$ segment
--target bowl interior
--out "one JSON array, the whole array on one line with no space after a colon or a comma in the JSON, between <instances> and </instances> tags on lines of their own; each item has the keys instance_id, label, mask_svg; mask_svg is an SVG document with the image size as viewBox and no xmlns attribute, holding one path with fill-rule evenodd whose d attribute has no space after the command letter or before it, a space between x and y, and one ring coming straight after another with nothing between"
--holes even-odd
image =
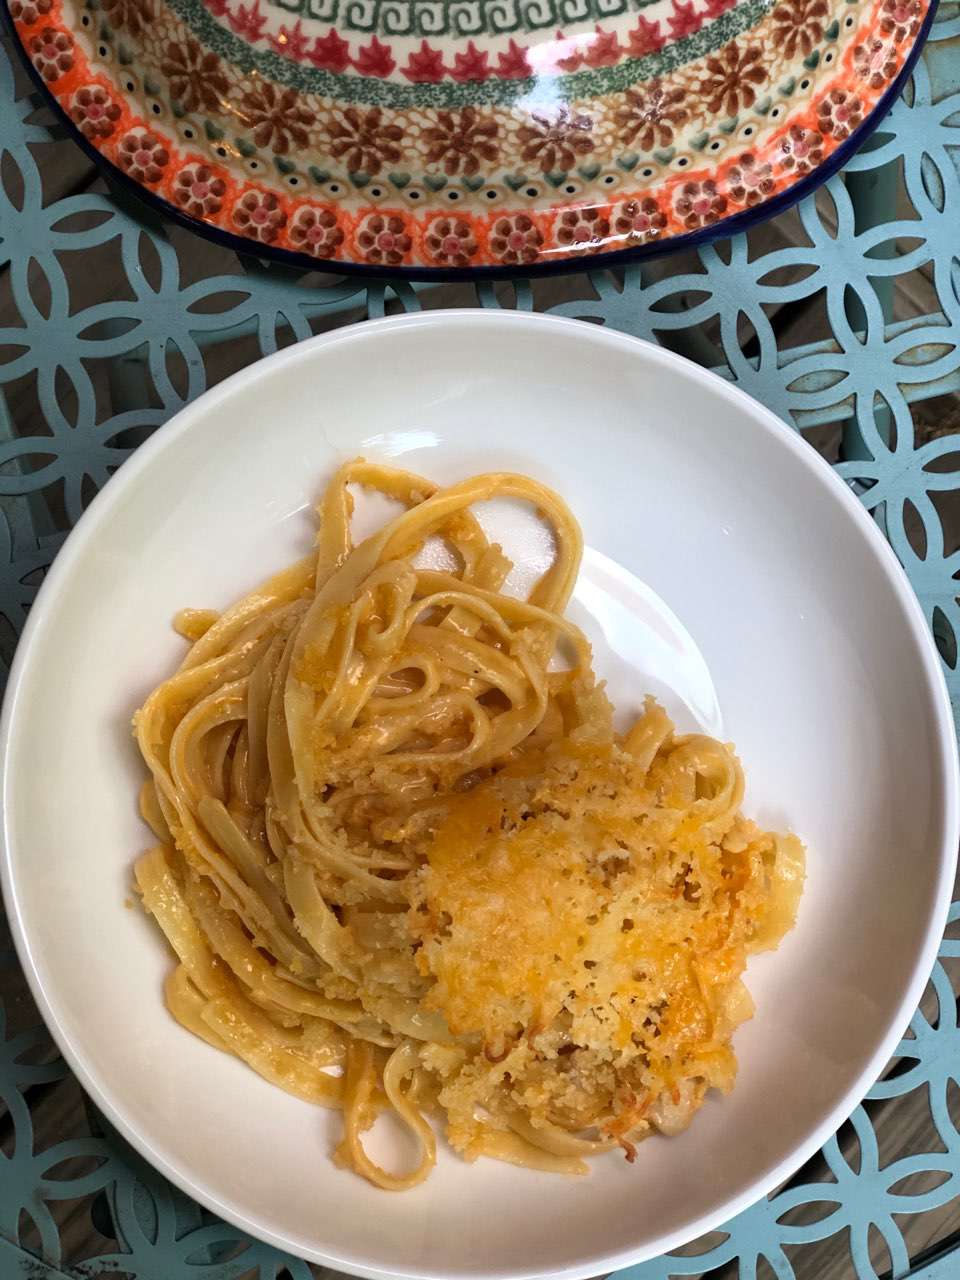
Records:
<instances>
[{"instance_id":1,"label":"bowl interior","mask_svg":"<svg viewBox=\"0 0 960 1280\"><path fill-rule=\"evenodd\" d=\"M837 1124L882 1064L916 999L945 910L956 838L954 758L948 707L919 610L875 530L810 449L773 425L769 412L669 354L590 326L521 316L439 313L341 331L291 349L213 390L124 466L50 572L10 689L4 781L8 904L46 1016L98 1102L155 1163L214 1209L293 1252L365 1275L591 1275L660 1252L727 1216L786 1176ZM130 731L130 713L183 652L169 620L182 605L219 607L308 547L313 528L308 507L338 460L357 453L399 463L444 482L485 469L520 469L559 489L582 522L587 545L634 575L673 610L703 656L748 779L746 811L766 825L795 828L808 843L809 877L797 927L776 953L752 960L747 977L758 1013L735 1037L741 1077L731 1098L710 1100L684 1137L645 1142L633 1167L614 1155L595 1161L589 1178L565 1180L485 1161L470 1166L444 1151L437 1172L417 1190L393 1197L333 1168L329 1154L338 1118L292 1099L177 1027L160 1003L168 959L156 929L130 906L132 858L149 842L134 807L141 771ZM640 705L643 662L594 616L600 669L610 668L618 699ZM689 672L663 676L681 702L703 683L694 648Z\"/></svg>"}]
</instances>

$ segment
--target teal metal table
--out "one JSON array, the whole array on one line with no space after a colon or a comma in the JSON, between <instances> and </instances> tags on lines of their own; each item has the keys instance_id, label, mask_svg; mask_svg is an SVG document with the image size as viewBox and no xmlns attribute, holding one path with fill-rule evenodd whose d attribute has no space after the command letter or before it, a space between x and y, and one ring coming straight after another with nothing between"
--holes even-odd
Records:
<instances>
[{"instance_id":1,"label":"teal metal table","mask_svg":"<svg viewBox=\"0 0 960 1280\"><path fill-rule=\"evenodd\" d=\"M827 456L881 524L909 574L936 637L956 710L960 707L960 10L945 3L909 88L865 148L822 191L776 222L680 259L535 283L427 286L296 275L207 245L105 187L26 89L12 58L0 47L0 653L6 664L46 567L90 498L146 436L213 381L254 358L333 325L394 310L453 304L537 308L609 325L666 344L706 364L774 409ZM631 1269L630 1280L710 1276L725 1280L834 1280L913 1276L936 1280L960 1277L960 1255L940 1256L960 1238L960 906L957 902L923 1003L887 1072L836 1136L790 1184L688 1250ZM1 957L0 1100L0 1280L124 1276L139 1280L306 1280L318 1273L214 1220L161 1180L91 1112L54 1052L26 990L7 937Z\"/></svg>"}]
</instances>

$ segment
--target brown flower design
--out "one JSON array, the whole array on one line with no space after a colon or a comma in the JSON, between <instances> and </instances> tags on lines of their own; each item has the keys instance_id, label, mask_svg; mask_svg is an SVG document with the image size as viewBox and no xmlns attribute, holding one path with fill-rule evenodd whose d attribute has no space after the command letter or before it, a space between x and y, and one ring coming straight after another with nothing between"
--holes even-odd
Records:
<instances>
[{"instance_id":1,"label":"brown flower design","mask_svg":"<svg viewBox=\"0 0 960 1280\"><path fill-rule=\"evenodd\" d=\"M222 199L226 190L226 184L220 177L216 176L208 165L201 163L192 163L187 165L177 174L173 189L173 195L177 204L189 215L198 218L208 218L219 212L222 207Z\"/></svg>"},{"instance_id":2,"label":"brown flower design","mask_svg":"<svg viewBox=\"0 0 960 1280\"><path fill-rule=\"evenodd\" d=\"M398 145L404 136L400 125L388 123L381 108L375 107L365 110L349 107L334 114L327 124L331 153L334 158L343 161L349 171L374 175L380 172L384 164L398 164L403 153Z\"/></svg>"},{"instance_id":3,"label":"brown flower design","mask_svg":"<svg viewBox=\"0 0 960 1280\"><path fill-rule=\"evenodd\" d=\"M922 24L922 11L919 0L884 0L879 25L882 33L892 37L895 43L900 43L906 39L910 39L916 36Z\"/></svg>"},{"instance_id":4,"label":"brown flower design","mask_svg":"<svg viewBox=\"0 0 960 1280\"><path fill-rule=\"evenodd\" d=\"M153 184L159 182L169 161L169 153L160 138L145 129L137 128L124 135L119 144L117 155L117 163L134 181Z\"/></svg>"},{"instance_id":5,"label":"brown flower design","mask_svg":"<svg viewBox=\"0 0 960 1280\"><path fill-rule=\"evenodd\" d=\"M821 102L818 108L819 126L824 133L828 133L838 140L845 140L859 126L863 119L863 106L859 97L845 90L835 88L829 92Z\"/></svg>"},{"instance_id":6,"label":"brown flower design","mask_svg":"<svg viewBox=\"0 0 960 1280\"><path fill-rule=\"evenodd\" d=\"M294 145L305 149L309 143L307 128L316 121L314 114L300 103L298 92L293 88L281 89L269 81L262 81L244 95L237 113L241 121L251 127L254 143L260 147L270 147L275 154L286 155Z\"/></svg>"},{"instance_id":7,"label":"brown flower design","mask_svg":"<svg viewBox=\"0 0 960 1280\"><path fill-rule=\"evenodd\" d=\"M516 265L531 264L538 259L543 241L541 233L530 217L524 213L509 217L501 217L496 220L491 232L489 242L491 251L498 260L506 265Z\"/></svg>"},{"instance_id":8,"label":"brown flower design","mask_svg":"<svg viewBox=\"0 0 960 1280\"><path fill-rule=\"evenodd\" d=\"M374 213L369 215L362 220L356 234L357 243L367 261L376 265L396 266L402 263L411 248L412 241L406 230L406 224L400 216Z\"/></svg>"},{"instance_id":9,"label":"brown flower design","mask_svg":"<svg viewBox=\"0 0 960 1280\"><path fill-rule=\"evenodd\" d=\"M115 29L125 29L134 37L139 36L144 29L156 16L155 0L102 0L102 7L109 24Z\"/></svg>"},{"instance_id":10,"label":"brown flower design","mask_svg":"<svg viewBox=\"0 0 960 1280\"><path fill-rule=\"evenodd\" d=\"M160 69L168 80L172 97L188 112L202 110L213 111L220 107L228 92L229 83L217 54L204 49L196 39L188 36L183 42L172 41L167 43Z\"/></svg>"},{"instance_id":11,"label":"brown flower design","mask_svg":"<svg viewBox=\"0 0 960 1280\"><path fill-rule=\"evenodd\" d=\"M458 268L467 266L478 250L478 245L469 223L462 219L449 217L439 217L430 222L424 237L424 243L433 260L439 265Z\"/></svg>"},{"instance_id":12,"label":"brown flower design","mask_svg":"<svg viewBox=\"0 0 960 1280\"><path fill-rule=\"evenodd\" d=\"M708 110L712 113L734 117L740 110L751 107L756 99L756 89L767 80L767 71L763 64L760 46L753 45L741 46L732 40L715 55L706 58L704 74L697 87Z\"/></svg>"},{"instance_id":13,"label":"brown flower design","mask_svg":"<svg viewBox=\"0 0 960 1280\"><path fill-rule=\"evenodd\" d=\"M443 111L437 113L437 124L424 130L423 136L427 146L427 163L441 164L444 173L450 176L461 173L468 177L477 173L482 161L492 164L497 161L500 152L497 143L499 127L495 120L483 115L474 108L468 106L458 113Z\"/></svg>"},{"instance_id":14,"label":"brown flower design","mask_svg":"<svg viewBox=\"0 0 960 1280\"><path fill-rule=\"evenodd\" d=\"M753 154L747 152L729 170L726 177L727 189L731 198L737 203L752 207L771 195L776 187L770 163L758 163Z\"/></svg>"},{"instance_id":15,"label":"brown flower design","mask_svg":"<svg viewBox=\"0 0 960 1280\"><path fill-rule=\"evenodd\" d=\"M294 247L313 256L326 259L335 257L344 240L344 233L333 211L327 207L306 205L299 208L292 219L289 230L289 238Z\"/></svg>"},{"instance_id":16,"label":"brown flower design","mask_svg":"<svg viewBox=\"0 0 960 1280\"><path fill-rule=\"evenodd\" d=\"M106 90L100 84L84 85L72 95L69 105L69 113L73 122L89 140L106 138L113 134L116 124L122 113L120 105L112 100Z\"/></svg>"},{"instance_id":17,"label":"brown flower design","mask_svg":"<svg viewBox=\"0 0 960 1280\"><path fill-rule=\"evenodd\" d=\"M854 49L854 67L860 79L873 89L880 89L892 80L897 70L897 58L894 48L886 41L878 37L874 37L861 44L856 45Z\"/></svg>"},{"instance_id":18,"label":"brown flower design","mask_svg":"<svg viewBox=\"0 0 960 1280\"><path fill-rule=\"evenodd\" d=\"M791 60L799 56L808 56L823 37L825 24L829 11L827 0L784 0L775 7L771 16L774 46Z\"/></svg>"},{"instance_id":19,"label":"brown flower design","mask_svg":"<svg viewBox=\"0 0 960 1280\"><path fill-rule=\"evenodd\" d=\"M637 145L646 153L657 147L668 147L673 140L674 130L687 120L688 112L683 104L686 96L683 88L666 89L659 79L654 79L644 86L626 90L624 104L614 115L620 140L626 145Z\"/></svg>"},{"instance_id":20,"label":"brown flower design","mask_svg":"<svg viewBox=\"0 0 960 1280\"><path fill-rule=\"evenodd\" d=\"M824 140L820 132L807 129L799 125L792 125L785 135L780 139L779 148L780 154L779 161L781 168L800 176L807 174L820 165L824 156Z\"/></svg>"},{"instance_id":21,"label":"brown flower design","mask_svg":"<svg viewBox=\"0 0 960 1280\"><path fill-rule=\"evenodd\" d=\"M613 232L619 237L625 238L636 243L642 243L659 238L666 226L666 218L655 199L649 196L634 199L617 204L612 211L611 224Z\"/></svg>"},{"instance_id":22,"label":"brown flower design","mask_svg":"<svg viewBox=\"0 0 960 1280\"><path fill-rule=\"evenodd\" d=\"M45 81L54 81L73 67L73 42L67 34L52 27L46 27L30 41L29 46L32 62Z\"/></svg>"},{"instance_id":23,"label":"brown flower design","mask_svg":"<svg viewBox=\"0 0 960 1280\"><path fill-rule=\"evenodd\" d=\"M674 209L688 231L715 223L727 210L727 199L719 193L715 180L709 179L702 181L691 181L684 183L675 190L673 199Z\"/></svg>"},{"instance_id":24,"label":"brown flower design","mask_svg":"<svg viewBox=\"0 0 960 1280\"><path fill-rule=\"evenodd\" d=\"M286 222L286 215L280 207L277 196L271 192L252 190L247 190L233 207L232 216L234 224L243 234L260 242L268 244L273 242Z\"/></svg>"},{"instance_id":25,"label":"brown flower design","mask_svg":"<svg viewBox=\"0 0 960 1280\"><path fill-rule=\"evenodd\" d=\"M591 118L583 114L574 114L566 107L561 107L550 115L537 112L532 113L528 123L518 129L522 158L529 163L537 163L544 173L570 170L576 162L576 158L590 153L595 146L590 135L593 125Z\"/></svg>"},{"instance_id":26,"label":"brown flower design","mask_svg":"<svg viewBox=\"0 0 960 1280\"><path fill-rule=\"evenodd\" d=\"M564 210L554 222L554 237L557 244L574 251L585 253L595 252L605 247L610 231L610 222L603 209L591 207Z\"/></svg>"},{"instance_id":27,"label":"brown flower design","mask_svg":"<svg viewBox=\"0 0 960 1280\"><path fill-rule=\"evenodd\" d=\"M9 9L11 16L15 21L22 22L27 25L33 25L42 17L48 15L52 8L52 0L10 0Z\"/></svg>"}]
</instances>

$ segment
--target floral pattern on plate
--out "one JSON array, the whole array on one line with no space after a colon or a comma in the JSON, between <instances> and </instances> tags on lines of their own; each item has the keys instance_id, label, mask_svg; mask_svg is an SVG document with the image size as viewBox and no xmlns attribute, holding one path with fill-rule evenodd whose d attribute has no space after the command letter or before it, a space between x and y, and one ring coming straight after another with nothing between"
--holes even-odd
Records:
<instances>
[{"instance_id":1,"label":"floral pattern on plate","mask_svg":"<svg viewBox=\"0 0 960 1280\"><path fill-rule=\"evenodd\" d=\"M763 214L764 206L822 168L863 126L899 76L921 33L930 0L651 0L638 15L629 0L542 0L534 6L500 0L431 0L420 8L411 0L309 0L91 0L6 0L19 38L36 74L89 147L200 230L220 231L272 252L389 272L521 270L629 249L657 251L690 234L719 234L737 213Z\"/></svg>"}]
</instances>

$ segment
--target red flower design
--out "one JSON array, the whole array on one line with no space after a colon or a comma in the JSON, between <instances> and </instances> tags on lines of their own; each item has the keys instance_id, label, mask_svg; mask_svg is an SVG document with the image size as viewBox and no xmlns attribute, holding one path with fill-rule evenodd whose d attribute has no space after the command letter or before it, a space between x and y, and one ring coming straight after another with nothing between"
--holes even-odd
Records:
<instances>
[{"instance_id":1,"label":"red flower design","mask_svg":"<svg viewBox=\"0 0 960 1280\"><path fill-rule=\"evenodd\" d=\"M10 14L14 21L21 22L27 25L32 25L38 21L40 17L45 16L49 13L52 7L52 0L10 0L9 7Z\"/></svg>"},{"instance_id":2,"label":"red flower design","mask_svg":"<svg viewBox=\"0 0 960 1280\"><path fill-rule=\"evenodd\" d=\"M203 0L204 5L208 9L210 13L217 17L221 17L226 15L229 7L228 0Z\"/></svg>"},{"instance_id":3,"label":"red flower design","mask_svg":"<svg viewBox=\"0 0 960 1280\"><path fill-rule=\"evenodd\" d=\"M894 77L897 69L897 58L895 50L888 42L878 37L871 37L865 43L856 45L854 49L854 65L859 77L873 89L880 89Z\"/></svg>"},{"instance_id":4,"label":"red flower design","mask_svg":"<svg viewBox=\"0 0 960 1280\"><path fill-rule=\"evenodd\" d=\"M424 39L419 50L411 52L407 66L402 69L404 76L415 83L423 83L436 82L442 80L445 70L442 51L432 49Z\"/></svg>"},{"instance_id":5,"label":"red flower design","mask_svg":"<svg viewBox=\"0 0 960 1280\"><path fill-rule=\"evenodd\" d=\"M526 50L516 44L515 40L511 38L506 52L500 54L497 69L497 73L500 78L513 79L527 79L533 74Z\"/></svg>"},{"instance_id":6,"label":"red flower design","mask_svg":"<svg viewBox=\"0 0 960 1280\"><path fill-rule=\"evenodd\" d=\"M436 264L441 266L461 268L467 266L478 251L478 245L469 223L462 218L440 217L432 220L427 227L424 237L424 244L429 255Z\"/></svg>"},{"instance_id":7,"label":"red flower design","mask_svg":"<svg viewBox=\"0 0 960 1280\"><path fill-rule=\"evenodd\" d=\"M605 32L597 25L596 34L585 54L585 60L588 65L595 68L614 65L619 61L621 51L615 31Z\"/></svg>"},{"instance_id":8,"label":"red flower design","mask_svg":"<svg viewBox=\"0 0 960 1280\"><path fill-rule=\"evenodd\" d=\"M151 184L159 182L169 161L169 153L161 139L144 128L135 128L124 135L120 142L117 153L117 161L120 167L136 181Z\"/></svg>"},{"instance_id":9,"label":"red flower design","mask_svg":"<svg viewBox=\"0 0 960 1280\"><path fill-rule=\"evenodd\" d=\"M220 211L226 188L225 182L213 172L208 165L201 163L192 163L185 166L177 175L173 185L173 195L176 202L186 213L195 218L211 217Z\"/></svg>"},{"instance_id":10,"label":"red flower design","mask_svg":"<svg viewBox=\"0 0 960 1280\"><path fill-rule=\"evenodd\" d=\"M737 0L706 0L706 7L704 13L704 17L715 18L735 7Z\"/></svg>"},{"instance_id":11,"label":"red flower design","mask_svg":"<svg viewBox=\"0 0 960 1280\"><path fill-rule=\"evenodd\" d=\"M465 52L455 54L451 76L458 81L482 81L488 78L491 72L488 62L489 54L485 51L479 50L471 39L468 44Z\"/></svg>"},{"instance_id":12,"label":"red flower design","mask_svg":"<svg viewBox=\"0 0 960 1280\"><path fill-rule=\"evenodd\" d=\"M844 90L837 88L830 91L820 103L818 109L819 124L822 131L830 134L838 140L845 140L859 126L863 118L863 107L860 98Z\"/></svg>"},{"instance_id":13,"label":"red flower design","mask_svg":"<svg viewBox=\"0 0 960 1280\"><path fill-rule=\"evenodd\" d=\"M232 215L234 224L247 236L263 243L273 243L286 221L286 215L280 207L277 196L272 193L252 190L248 190L234 206Z\"/></svg>"},{"instance_id":14,"label":"red flower design","mask_svg":"<svg viewBox=\"0 0 960 1280\"><path fill-rule=\"evenodd\" d=\"M727 190L734 201L752 207L770 196L775 188L771 165L767 163L758 164L752 153L745 153L728 171L726 177Z\"/></svg>"},{"instance_id":15,"label":"red flower design","mask_svg":"<svg viewBox=\"0 0 960 1280\"><path fill-rule=\"evenodd\" d=\"M105 89L99 84L81 86L72 96L69 107L70 117L87 139L106 138L113 134L116 124L122 113L120 105L113 101Z\"/></svg>"},{"instance_id":16,"label":"red flower design","mask_svg":"<svg viewBox=\"0 0 960 1280\"><path fill-rule=\"evenodd\" d=\"M822 162L824 154L824 138L818 131L810 130L794 124L780 140L780 165L783 170L795 172L799 176L812 171Z\"/></svg>"},{"instance_id":17,"label":"red flower design","mask_svg":"<svg viewBox=\"0 0 960 1280\"><path fill-rule=\"evenodd\" d=\"M639 58L662 48L666 42L666 38L661 34L659 22L652 22L640 16L637 26L628 34L628 46L631 56Z\"/></svg>"},{"instance_id":18,"label":"red flower design","mask_svg":"<svg viewBox=\"0 0 960 1280\"><path fill-rule=\"evenodd\" d=\"M396 65L389 46L382 43L374 36L368 46L361 47L353 64L356 70L362 75L384 78L390 75Z\"/></svg>"},{"instance_id":19,"label":"red flower design","mask_svg":"<svg viewBox=\"0 0 960 1280\"><path fill-rule=\"evenodd\" d=\"M263 30L267 20L265 15L260 11L261 0L254 0L254 3L249 5L239 4L236 11L228 10L227 15L228 22L232 30L252 43L262 38Z\"/></svg>"},{"instance_id":20,"label":"red flower design","mask_svg":"<svg viewBox=\"0 0 960 1280\"><path fill-rule=\"evenodd\" d=\"M922 11L919 0L884 0L880 21L880 29L886 35L891 35L896 43L916 36L922 23Z\"/></svg>"},{"instance_id":21,"label":"red flower design","mask_svg":"<svg viewBox=\"0 0 960 1280\"><path fill-rule=\"evenodd\" d=\"M610 224L602 209L595 206L564 210L554 222L553 230L554 238L558 245L579 253L593 253L605 248L609 236Z\"/></svg>"},{"instance_id":22,"label":"red flower design","mask_svg":"<svg viewBox=\"0 0 960 1280\"><path fill-rule=\"evenodd\" d=\"M543 58L544 62L552 63L553 68L567 74L575 72L582 64L581 42L574 38L566 38L561 30L556 35L556 43L552 46L542 46L537 50L538 58ZM538 69L547 70L546 66Z\"/></svg>"},{"instance_id":23,"label":"red flower design","mask_svg":"<svg viewBox=\"0 0 960 1280\"><path fill-rule=\"evenodd\" d=\"M306 56L311 63L319 68L337 73L343 72L350 63L349 43L340 36L332 26L327 36L316 38L312 48Z\"/></svg>"},{"instance_id":24,"label":"red flower design","mask_svg":"<svg viewBox=\"0 0 960 1280\"><path fill-rule=\"evenodd\" d=\"M530 217L525 214L518 214L511 217L500 217L495 222L490 235L489 245L492 253L498 260L506 265L528 265L539 259L543 238L539 230Z\"/></svg>"},{"instance_id":25,"label":"red flower design","mask_svg":"<svg viewBox=\"0 0 960 1280\"><path fill-rule=\"evenodd\" d=\"M327 259L335 257L344 239L344 233L333 210L324 206L312 206L306 205L300 207L294 215L289 228L289 238L294 247L315 257Z\"/></svg>"},{"instance_id":26,"label":"red flower design","mask_svg":"<svg viewBox=\"0 0 960 1280\"><path fill-rule=\"evenodd\" d=\"M727 199L718 193L716 182L709 178L701 182L691 181L682 184L675 189L673 196L674 209L688 231L717 222L727 209Z\"/></svg>"},{"instance_id":27,"label":"red flower design","mask_svg":"<svg viewBox=\"0 0 960 1280\"><path fill-rule=\"evenodd\" d=\"M303 33L301 21L299 19L291 31L283 24L276 34L268 33L267 38L268 43L273 50L283 56L296 61L304 61L310 41Z\"/></svg>"},{"instance_id":28,"label":"red flower design","mask_svg":"<svg viewBox=\"0 0 960 1280\"><path fill-rule=\"evenodd\" d=\"M655 199L647 196L639 199L634 199L615 205L611 215L611 224L613 232L619 237L635 243L644 243L658 238L666 227L666 218Z\"/></svg>"},{"instance_id":29,"label":"red flower design","mask_svg":"<svg viewBox=\"0 0 960 1280\"><path fill-rule=\"evenodd\" d=\"M45 81L54 81L73 67L73 43L68 34L48 26L31 39L29 46L32 62Z\"/></svg>"},{"instance_id":30,"label":"red flower design","mask_svg":"<svg viewBox=\"0 0 960 1280\"><path fill-rule=\"evenodd\" d=\"M674 12L667 19L672 39L676 41L695 33L702 26L702 16L695 11L693 0L685 4L678 0L674 0Z\"/></svg>"},{"instance_id":31,"label":"red flower design","mask_svg":"<svg viewBox=\"0 0 960 1280\"><path fill-rule=\"evenodd\" d=\"M368 262L375 265L397 266L402 263L410 250L413 241L406 231L406 224L401 216L375 213L366 216L361 222L356 235L357 244Z\"/></svg>"}]
</instances>

